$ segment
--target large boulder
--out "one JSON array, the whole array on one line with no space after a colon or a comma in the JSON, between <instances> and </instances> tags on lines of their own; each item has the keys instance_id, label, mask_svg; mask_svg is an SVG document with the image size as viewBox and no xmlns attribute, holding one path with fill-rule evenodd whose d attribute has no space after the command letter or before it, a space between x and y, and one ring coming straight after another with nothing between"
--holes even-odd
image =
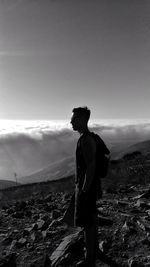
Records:
<instances>
[{"instance_id":1,"label":"large boulder","mask_svg":"<svg viewBox=\"0 0 150 267\"><path fill-rule=\"evenodd\" d=\"M69 266L69 264L71 264L73 256L74 253L79 256L83 253L83 237L81 229L80 231L78 231L65 237L58 247L56 249L52 254L51 257L52 267L63 266Z\"/></svg>"}]
</instances>

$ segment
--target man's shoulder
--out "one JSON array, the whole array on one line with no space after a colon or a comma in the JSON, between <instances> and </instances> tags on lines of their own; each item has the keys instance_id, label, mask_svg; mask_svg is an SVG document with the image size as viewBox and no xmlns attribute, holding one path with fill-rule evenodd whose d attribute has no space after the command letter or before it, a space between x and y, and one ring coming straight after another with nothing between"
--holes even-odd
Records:
<instances>
[{"instance_id":1,"label":"man's shoulder","mask_svg":"<svg viewBox=\"0 0 150 267\"><path fill-rule=\"evenodd\" d=\"M88 133L80 137L81 144L84 145L90 145L95 146L95 139L92 132L88 132Z\"/></svg>"}]
</instances>

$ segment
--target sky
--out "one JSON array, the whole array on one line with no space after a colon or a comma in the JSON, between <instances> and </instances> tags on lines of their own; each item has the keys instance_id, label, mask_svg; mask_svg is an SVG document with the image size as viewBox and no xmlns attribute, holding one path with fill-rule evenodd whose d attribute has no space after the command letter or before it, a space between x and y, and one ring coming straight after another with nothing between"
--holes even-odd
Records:
<instances>
[{"instance_id":1,"label":"sky","mask_svg":"<svg viewBox=\"0 0 150 267\"><path fill-rule=\"evenodd\" d=\"M138 119L149 118L150 110L149 100L150 96L150 0L144 0L33 0L0 0L0 119L19 120L69 120L74 106L86 105L92 110L92 119Z\"/></svg>"}]
</instances>

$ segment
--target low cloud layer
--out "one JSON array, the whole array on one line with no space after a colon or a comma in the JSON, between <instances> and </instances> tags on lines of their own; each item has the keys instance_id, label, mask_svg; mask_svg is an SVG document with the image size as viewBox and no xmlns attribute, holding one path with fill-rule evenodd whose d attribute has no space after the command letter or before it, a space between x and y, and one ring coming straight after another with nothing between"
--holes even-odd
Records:
<instances>
[{"instance_id":1,"label":"low cloud layer","mask_svg":"<svg viewBox=\"0 0 150 267\"><path fill-rule=\"evenodd\" d=\"M15 174L16 172L18 177L24 176L43 168L53 163L71 156L74 156L75 152L76 143L79 136L78 133L73 132L70 125L65 122L35 122L31 121L27 122L20 122L7 121L1 123L0 136L0 156L1 160L0 165L0 179L8 179L15 180ZM99 133L106 142L111 150L117 149L119 145L119 149L125 145L133 144L141 141L150 139L150 121L126 122L116 122L94 122L89 125L91 130Z\"/></svg>"}]
</instances>

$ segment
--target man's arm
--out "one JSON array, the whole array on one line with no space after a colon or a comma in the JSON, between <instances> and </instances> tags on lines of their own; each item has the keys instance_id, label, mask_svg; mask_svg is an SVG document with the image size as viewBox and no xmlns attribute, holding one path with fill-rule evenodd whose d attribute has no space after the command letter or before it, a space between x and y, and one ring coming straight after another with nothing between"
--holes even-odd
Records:
<instances>
[{"instance_id":1,"label":"man's arm","mask_svg":"<svg viewBox=\"0 0 150 267\"><path fill-rule=\"evenodd\" d=\"M85 192L89 190L95 174L96 164L96 145L95 140L90 136L88 136L81 140L81 146L83 154L87 169L86 168L86 173L83 186L82 189L82 191L86 191Z\"/></svg>"}]
</instances>

